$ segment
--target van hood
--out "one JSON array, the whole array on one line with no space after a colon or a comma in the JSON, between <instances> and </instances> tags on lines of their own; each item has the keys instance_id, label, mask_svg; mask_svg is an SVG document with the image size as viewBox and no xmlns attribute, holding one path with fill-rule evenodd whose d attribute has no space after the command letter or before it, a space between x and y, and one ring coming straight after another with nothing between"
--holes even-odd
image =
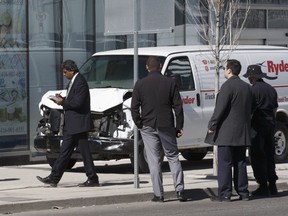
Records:
<instances>
[{"instance_id":1,"label":"van hood","mask_svg":"<svg viewBox=\"0 0 288 216\"><path fill-rule=\"evenodd\" d=\"M131 92L132 91L127 89L111 88L103 88L99 89L90 89L91 107L91 111L98 112L103 112L111 108L123 103L123 97L127 92ZM43 105L48 107L52 109L63 109L62 105L58 105L52 101L49 97L49 96L53 96L57 93L61 93L61 94L64 98L66 95L66 90L52 90L54 91L49 91L44 94L39 104L39 109ZM40 111L41 113L41 108Z\"/></svg>"}]
</instances>

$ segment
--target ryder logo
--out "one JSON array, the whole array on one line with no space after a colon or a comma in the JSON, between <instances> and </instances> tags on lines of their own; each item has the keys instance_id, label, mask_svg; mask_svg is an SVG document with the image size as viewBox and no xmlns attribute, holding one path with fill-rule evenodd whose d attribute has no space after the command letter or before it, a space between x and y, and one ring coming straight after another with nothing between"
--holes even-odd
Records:
<instances>
[{"instance_id":1,"label":"ryder logo","mask_svg":"<svg viewBox=\"0 0 288 216\"><path fill-rule=\"evenodd\" d=\"M194 104L195 102L195 98L194 97L190 97L186 96L185 98L182 98L183 104Z\"/></svg>"},{"instance_id":2,"label":"ryder logo","mask_svg":"<svg viewBox=\"0 0 288 216\"><path fill-rule=\"evenodd\" d=\"M273 62L274 61L267 61L268 72L270 73L274 73L278 76L279 73L282 72L288 72L288 63L285 63L284 60L281 60L279 64L278 62L278 64Z\"/></svg>"}]
</instances>

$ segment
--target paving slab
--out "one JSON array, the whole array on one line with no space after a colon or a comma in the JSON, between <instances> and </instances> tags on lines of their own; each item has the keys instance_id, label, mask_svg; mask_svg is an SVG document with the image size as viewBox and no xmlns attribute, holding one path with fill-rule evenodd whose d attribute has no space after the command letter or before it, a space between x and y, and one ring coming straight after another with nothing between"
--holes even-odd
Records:
<instances>
[{"instance_id":1,"label":"paving slab","mask_svg":"<svg viewBox=\"0 0 288 216\"><path fill-rule=\"evenodd\" d=\"M47 186L37 180L36 175L43 177L49 175L51 169L48 164L42 164L11 166L0 167L0 213L5 214L24 211L57 208L63 208L77 206L84 206L149 201L153 197L152 186L149 174L141 173L138 175L139 179L139 189L135 185L135 175L128 159L117 161L95 161L96 169L98 173L100 182L100 187L77 187L78 184L84 182L86 178L82 162L77 162L73 169L64 173L63 177L56 188ZM184 174L186 194L191 201L195 200L208 199L210 195L217 194L217 178L213 173L213 163L211 155L207 155L202 162L189 162L181 158ZM163 182L165 193L165 200L176 200L171 173L169 171L168 163L164 161L163 170ZM276 164L277 172L279 178L277 185L280 191L287 191L288 173L288 163ZM253 190L257 187L250 164L248 165L249 189Z\"/></svg>"}]
</instances>

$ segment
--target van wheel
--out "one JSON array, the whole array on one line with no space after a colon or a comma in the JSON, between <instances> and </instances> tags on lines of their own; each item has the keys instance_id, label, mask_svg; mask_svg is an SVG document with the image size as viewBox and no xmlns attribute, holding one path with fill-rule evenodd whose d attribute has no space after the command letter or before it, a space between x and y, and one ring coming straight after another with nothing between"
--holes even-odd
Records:
<instances>
[{"instance_id":1,"label":"van wheel","mask_svg":"<svg viewBox=\"0 0 288 216\"><path fill-rule=\"evenodd\" d=\"M201 160L206 156L207 152L208 151L204 152L206 151L202 152L196 152L195 150L191 150L189 149L187 150L183 150L182 149L181 154L186 160L191 161L199 161Z\"/></svg>"},{"instance_id":2,"label":"van wheel","mask_svg":"<svg viewBox=\"0 0 288 216\"><path fill-rule=\"evenodd\" d=\"M138 144L139 146L138 160L139 166L139 172L142 173L149 173L149 167L147 162L146 159L147 158L146 153L144 146L143 140L141 139ZM132 155L130 158L131 163L133 166L134 168L134 158ZM164 157L164 151L161 156L161 159L163 165Z\"/></svg>"},{"instance_id":3,"label":"van wheel","mask_svg":"<svg viewBox=\"0 0 288 216\"><path fill-rule=\"evenodd\" d=\"M287 144L288 132L287 128L284 124L280 122L276 122L275 135L274 134L275 146L275 161L278 162L283 162L287 160L288 154Z\"/></svg>"},{"instance_id":4,"label":"van wheel","mask_svg":"<svg viewBox=\"0 0 288 216\"><path fill-rule=\"evenodd\" d=\"M138 152L139 150L138 155L139 172L142 173L149 173L149 169L148 164L146 160L146 153L144 148L144 144L142 140L143 139L139 140L138 145L139 145ZM134 168L134 156L133 154L130 158L131 163Z\"/></svg>"},{"instance_id":5,"label":"van wheel","mask_svg":"<svg viewBox=\"0 0 288 216\"><path fill-rule=\"evenodd\" d=\"M74 164L75 165L77 161L76 159L70 159L69 163L68 164L66 169L68 170L73 168ZM46 156L47 161L50 166L53 167L54 164L57 158L52 158L48 156Z\"/></svg>"}]
</instances>

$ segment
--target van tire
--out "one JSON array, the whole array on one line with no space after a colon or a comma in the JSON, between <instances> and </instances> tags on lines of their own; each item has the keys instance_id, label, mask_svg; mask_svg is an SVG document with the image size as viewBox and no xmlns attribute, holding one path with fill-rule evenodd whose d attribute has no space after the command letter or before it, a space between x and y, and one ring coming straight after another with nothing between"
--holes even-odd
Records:
<instances>
[{"instance_id":1,"label":"van tire","mask_svg":"<svg viewBox=\"0 0 288 216\"><path fill-rule=\"evenodd\" d=\"M72 169L76 163L77 161L77 159L70 159L70 160L66 168L68 170ZM46 158L48 163L51 167L52 168L57 158L55 158L49 157L47 154Z\"/></svg>"},{"instance_id":2,"label":"van tire","mask_svg":"<svg viewBox=\"0 0 288 216\"><path fill-rule=\"evenodd\" d=\"M286 125L280 122L276 122L275 133L274 137L275 139L275 154L274 159L275 157L275 162L284 162L287 160L288 154L287 144L288 134L288 130Z\"/></svg>"},{"instance_id":3,"label":"van tire","mask_svg":"<svg viewBox=\"0 0 288 216\"><path fill-rule=\"evenodd\" d=\"M198 152L194 150L188 149L187 150L183 150L182 149L181 154L186 160L191 161L199 161L201 160L206 156L207 152L208 151L204 152L206 151L202 152Z\"/></svg>"},{"instance_id":4,"label":"van tire","mask_svg":"<svg viewBox=\"0 0 288 216\"><path fill-rule=\"evenodd\" d=\"M141 173L149 173L150 171L149 172L149 168L146 158L147 158L145 149L144 144L142 139L140 139L138 143L139 147L138 149L139 151L138 155L139 171ZM134 168L134 158L132 155L130 158L131 163L133 166ZM161 156L161 161L163 165L164 157L164 151Z\"/></svg>"},{"instance_id":5,"label":"van tire","mask_svg":"<svg viewBox=\"0 0 288 216\"><path fill-rule=\"evenodd\" d=\"M138 142L138 158L139 172L142 173L149 173L149 169L148 164L146 160L146 153L144 148L144 144L142 139L141 138ZM134 168L134 153L130 158L131 163Z\"/></svg>"},{"instance_id":6,"label":"van tire","mask_svg":"<svg viewBox=\"0 0 288 216\"><path fill-rule=\"evenodd\" d=\"M147 157L144 145L142 140L140 140L141 144L141 146L139 143L139 158L138 156L139 162L139 171L142 173L149 173L149 168L146 158L147 160Z\"/></svg>"}]
</instances>

